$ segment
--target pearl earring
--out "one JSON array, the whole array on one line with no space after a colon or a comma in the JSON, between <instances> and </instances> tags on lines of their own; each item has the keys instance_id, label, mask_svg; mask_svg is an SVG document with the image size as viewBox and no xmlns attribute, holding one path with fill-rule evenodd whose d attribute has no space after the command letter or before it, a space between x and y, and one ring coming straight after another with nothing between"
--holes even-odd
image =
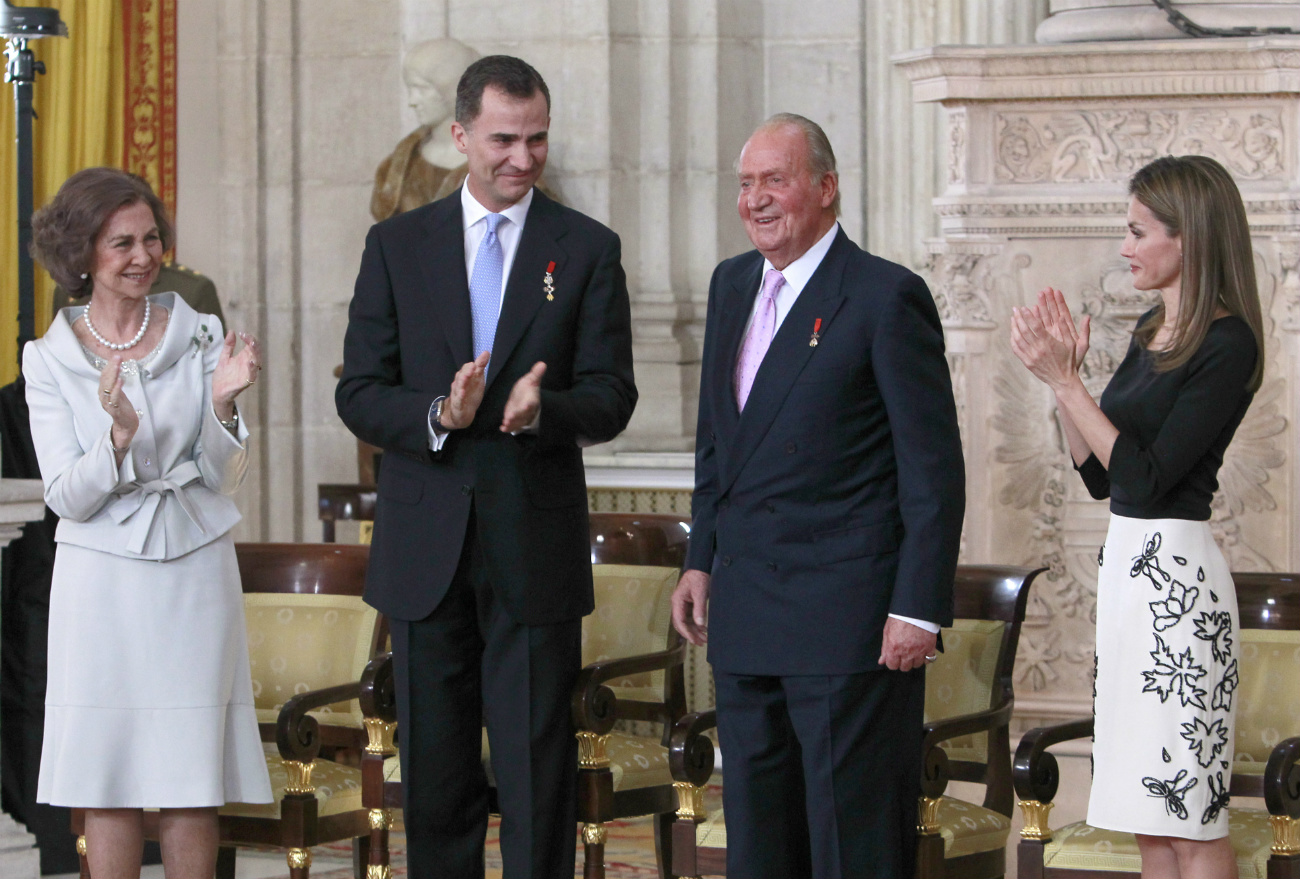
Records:
<instances>
[{"instance_id":1,"label":"pearl earring","mask_svg":"<svg viewBox=\"0 0 1300 879\"><path fill-rule=\"evenodd\" d=\"M89 277L88 273L83 272L80 276L81 279L86 279Z\"/></svg>"}]
</instances>

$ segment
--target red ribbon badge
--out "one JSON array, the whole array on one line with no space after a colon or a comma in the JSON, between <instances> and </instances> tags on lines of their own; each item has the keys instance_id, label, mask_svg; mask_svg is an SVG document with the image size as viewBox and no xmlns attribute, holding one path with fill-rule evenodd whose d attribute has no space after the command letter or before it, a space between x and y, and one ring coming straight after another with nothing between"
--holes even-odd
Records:
<instances>
[{"instance_id":1,"label":"red ribbon badge","mask_svg":"<svg viewBox=\"0 0 1300 879\"><path fill-rule=\"evenodd\" d=\"M817 318L815 321L813 331L809 343L809 347L817 347L820 336L820 329L822 322L822 318Z\"/></svg>"}]
</instances>

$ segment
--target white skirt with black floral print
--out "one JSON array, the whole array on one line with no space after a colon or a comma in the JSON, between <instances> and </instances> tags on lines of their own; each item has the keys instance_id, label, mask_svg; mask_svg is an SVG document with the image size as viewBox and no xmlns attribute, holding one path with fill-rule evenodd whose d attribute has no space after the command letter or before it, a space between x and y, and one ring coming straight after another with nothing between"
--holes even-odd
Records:
<instances>
[{"instance_id":1,"label":"white skirt with black floral print","mask_svg":"<svg viewBox=\"0 0 1300 879\"><path fill-rule=\"evenodd\" d=\"M1087 821L1092 826L1111 830L1202 840L1221 838L1228 834L1228 792L1234 749L1233 734L1234 696L1237 685L1237 601L1229 569L1207 523L1180 519L1133 519L1112 514L1105 544L1099 554L1096 649L1094 771Z\"/></svg>"}]
</instances>

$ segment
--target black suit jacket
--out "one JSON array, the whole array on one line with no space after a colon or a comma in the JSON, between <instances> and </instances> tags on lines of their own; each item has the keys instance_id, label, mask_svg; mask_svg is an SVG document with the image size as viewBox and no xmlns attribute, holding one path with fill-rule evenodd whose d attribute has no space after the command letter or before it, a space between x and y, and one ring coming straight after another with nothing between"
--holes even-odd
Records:
<instances>
[{"instance_id":1,"label":"black suit jacket","mask_svg":"<svg viewBox=\"0 0 1300 879\"><path fill-rule=\"evenodd\" d=\"M473 358L471 312L465 264L460 191L450 197L381 222L370 229L351 305L336 403L340 417L358 437L385 450L365 598L375 607L397 619L418 620L432 612L447 590L458 563L472 503L493 586L513 618L527 626L553 623L590 613L593 606L585 481L579 441L606 442L625 428L635 404L629 305L618 237L605 226L535 191L506 287L485 395L472 426L452 433L438 454L428 448L428 413L434 398L448 393L456 370ZM535 435L512 436L498 431L513 384L538 361L546 362L539 430ZM553 261L554 297L548 300L542 279Z\"/></svg>"},{"instance_id":2,"label":"black suit jacket","mask_svg":"<svg viewBox=\"0 0 1300 879\"><path fill-rule=\"evenodd\" d=\"M924 281L906 269L862 251L841 231L776 334L758 372L742 415L735 402L734 371L743 332L759 288L763 258L756 250L720 263L712 278L703 355L689 567L710 572L709 657L717 670L743 674L845 674L877 669L884 623L889 612L946 625L952 620L952 588L964 511L964 468L957 421L939 316ZM809 345L819 319L819 343Z\"/></svg>"}]
</instances>

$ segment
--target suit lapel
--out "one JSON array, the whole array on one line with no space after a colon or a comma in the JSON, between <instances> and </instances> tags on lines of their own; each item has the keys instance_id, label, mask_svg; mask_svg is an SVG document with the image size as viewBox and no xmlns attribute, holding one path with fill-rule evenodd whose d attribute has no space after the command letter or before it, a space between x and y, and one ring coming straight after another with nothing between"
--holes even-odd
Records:
<instances>
[{"instance_id":1,"label":"suit lapel","mask_svg":"<svg viewBox=\"0 0 1300 879\"><path fill-rule=\"evenodd\" d=\"M824 259L799 296L779 328L757 373L743 412L739 417L734 440L727 452L726 465L720 470L721 478L720 491L726 491L767 433L790 393L792 386L820 346L811 346L810 341L816 321L820 319L820 335L827 336L833 319L846 298L840 288L847 255L847 239L841 229ZM733 349L728 371L734 373L735 353ZM732 410L736 406L732 392Z\"/></svg>"},{"instance_id":2,"label":"suit lapel","mask_svg":"<svg viewBox=\"0 0 1300 879\"><path fill-rule=\"evenodd\" d=\"M543 284L548 265L554 261L553 275L557 289L565 282L564 269L567 255L557 243L566 231L555 204L537 189L530 206L507 284L492 351L492 365L488 377L488 388L500 374L546 297Z\"/></svg>"},{"instance_id":3,"label":"suit lapel","mask_svg":"<svg viewBox=\"0 0 1300 879\"><path fill-rule=\"evenodd\" d=\"M427 286L430 291L431 310L436 322L441 325L455 361L462 364L474 359L471 314L468 281L465 265L463 222L459 191L436 204L425 222L427 239L417 244L417 257Z\"/></svg>"}]
</instances>

